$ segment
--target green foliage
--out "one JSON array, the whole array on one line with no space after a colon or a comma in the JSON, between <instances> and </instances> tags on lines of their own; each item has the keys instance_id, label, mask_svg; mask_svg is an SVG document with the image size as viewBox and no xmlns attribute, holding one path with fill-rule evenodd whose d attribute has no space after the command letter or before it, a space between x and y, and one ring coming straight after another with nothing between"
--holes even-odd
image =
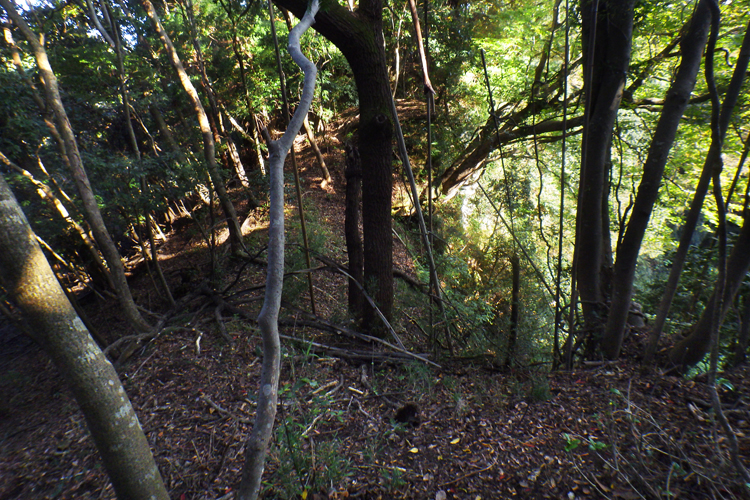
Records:
<instances>
[{"instance_id":1,"label":"green foliage","mask_svg":"<svg viewBox=\"0 0 750 500\"><path fill-rule=\"evenodd\" d=\"M481 180L489 199L475 186L466 186L452 201L440 201L437 263L446 298L446 318L457 347L469 353L488 353L505 359L510 328L511 254L521 255L520 319L513 359L523 364L550 360L555 305L549 292L557 276L557 257L562 257L562 303L568 302L580 156L580 134L568 136L565 180L560 184L562 153L558 134L515 140L490 154ZM173 202L193 196L207 177L200 161L202 145L193 112L139 3L127 1L128 14L115 5L113 14L124 36L126 83L141 160L136 161L128 139L115 54L93 28L83 4L54 2L28 6L24 15L45 41L94 191L111 230L122 234L130 223L140 223L147 211L159 215ZM490 116L480 52L484 48L500 126L529 125L561 117L562 93L551 93L550 104L512 124L507 117L529 106L545 89L553 89L563 65L565 11L553 1L479 2L430 4L428 45L431 79L436 90L433 124L432 162L436 176L451 166ZM208 76L222 110L251 132L256 115L275 128L282 126L279 79L266 4L242 0L197 0L193 5L194 27ZM632 56L627 85L647 69L643 82L624 97L612 147L609 204L610 229L614 248L628 220L661 106L641 104L644 99L663 99L680 61L674 50L665 58L655 59L676 36L692 13L694 1L637 1ZM641 253L635 295L648 317L655 310L685 213L710 142L710 102L700 98L688 107L679 129ZM12 63L8 46L0 46L0 151L37 175L39 161L67 193L76 191L28 87ZM302 48L320 68L312 117L325 125L357 103L356 87L344 55L323 37L316 33L303 39ZM396 47L399 59L397 98L423 101L422 76L410 14L404 5L392 5L383 11L386 59L392 83L396 80ZM714 249L696 244L682 280L671 320L675 330L685 330L702 310L715 277ZM186 2L159 4L160 16L205 104L210 109L200 78ZM25 179L11 179L37 232L69 256L77 254L69 231L39 199ZM730 63L718 56L715 65L718 88L723 92L732 74L748 15L742 2L723 2L719 43ZM746 92L741 95L724 148L726 166L721 182L728 187L747 132L750 98ZM570 53L574 68L569 78L570 116L580 115L582 78L579 5L570 2ZM425 125L421 107L403 123L418 182L427 182ZM322 216L306 205L310 248L330 255L333 236ZM296 214L289 212L287 272L306 268ZM190 164L180 164L148 112L156 104ZM282 65L293 108L300 91L302 74L282 48ZM306 275L288 278L283 297L293 303L306 293ZM14 32L27 76L37 82L36 66L23 37ZM702 238L714 230L719 217L710 196L703 211ZM236 132L244 163L252 167L256 144ZM403 306L426 313L422 300L398 290ZM283 14L276 8L274 23L283 48L288 30ZM255 190L265 191L265 181L256 168L250 175ZM736 225L742 222L737 194L728 220ZM428 282L426 263L418 257L417 270L422 281ZM422 254L416 238L405 237L414 255ZM693 95L705 96L707 86L701 76ZM562 256L558 256L557 237L563 236ZM736 192L741 194L747 181L742 176ZM227 144L220 141L216 149L220 156ZM560 194L566 197L562 215L559 206ZM549 43L549 58L539 63ZM417 233L411 226L398 233ZM70 206L76 221L82 217Z\"/></svg>"},{"instance_id":2,"label":"green foliage","mask_svg":"<svg viewBox=\"0 0 750 500\"><path fill-rule=\"evenodd\" d=\"M324 394L315 394L314 390L320 384L314 379L300 377L293 383L283 385L279 391L279 398L285 406L277 417L276 437L269 455L269 462L273 468L273 472L266 486L266 494L279 498L296 498L309 492L327 491L330 486L339 484L352 473L350 461L338 453L335 435L329 440L319 441L309 435L321 419L341 421L342 411L333 409L332 398ZM310 391L313 395L307 407L303 408L302 403L310 397Z\"/></svg>"}]
</instances>

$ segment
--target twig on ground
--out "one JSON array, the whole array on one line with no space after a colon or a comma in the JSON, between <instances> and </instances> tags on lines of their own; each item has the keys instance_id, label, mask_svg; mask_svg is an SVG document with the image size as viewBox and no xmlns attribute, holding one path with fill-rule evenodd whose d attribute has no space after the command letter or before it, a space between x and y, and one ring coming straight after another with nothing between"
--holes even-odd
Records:
<instances>
[{"instance_id":1,"label":"twig on ground","mask_svg":"<svg viewBox=\"0 0 750 500\"><path fill-rule=\"evenodd\" d=\"M206 394L201 394L201 399L207 404L217 411L228 416L233 419L242 423L251 424L253 423L252 419L240 416L233 412L222 407L216 403L211 400Z\"/></svg>"}]
</instances>

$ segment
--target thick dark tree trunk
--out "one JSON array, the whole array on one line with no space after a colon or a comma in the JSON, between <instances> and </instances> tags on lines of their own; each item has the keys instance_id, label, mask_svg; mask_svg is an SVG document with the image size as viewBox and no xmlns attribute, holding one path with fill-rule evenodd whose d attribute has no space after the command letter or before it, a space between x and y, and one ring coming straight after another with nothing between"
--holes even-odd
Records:
<instances>
[{"instance_id":1,"label":"thick dark tree trunk","mask_svg":"<svg viewBox=\"0 0 750 500\"><path fill-rule=\"evenodd\" d=\"M697 324L693 327L692 332L673 347L669 355L670 361L675 365L686 369L702 360L710 347L712 317L716 309L716 294L715 291L703 312ZM743 226L727 263L726 280L722 303L722 309L719 313L719 325L722 323L742 282L750 269L750 214L746 213Z\"/></svg>"},{"instance_id":2,"label":"thick dark tree trunk","mask_svg":"<svg viewBox=\"0 0 750 500\"><path fill-rule=\"evenodd\" d=\"M327 4L316 17L314 28L338 47L347 59L353 72L358 92L360 111L359 134L359 148L362 167L362 208L364 251L364 285L386 318L391 320L393 304L391 196L392 190L392 140L393 126L391 118L390 102L391 98L386 65L382 29L382 0L362 0L355 12L350 12L344 7L336 3ZM296 16L301 17L306 9L306 2L298 0L274 0L276 4L293 12ZM378 322L375 312L369 304L365 304L363 322L368 327L377 327Z\"/></svg>"},{"instance_id":3,"label":"thick dark tree trunk","mask_svg":"<svg viewBox=\"0 0 750 500\"><path fill-rule=\"evenodd\" d=\"M605 261L604 228L605 213L604 204L604 194L608 181L607 168L613 128L622 95L629 63L632 32L634 0L582 0L581 7L583 21L584 73L584 89L586 96L586 103L579 196L576 247L577 252L576 277L583 310L586 333L597 343L601 338L606 314L605 298L602 292L602 280L601 269Z\"/></svg>"},{"instance_id":4,"label":"thick dark tree trunk","mask_svg":"<svg viewBox=\"0 0 750 500\"><path fill-rule=\"evenodd\" d=\"M348 266L350 277L348 285L348 302L349 312L358 320L362 318L364 298L360 287L363 283L363 256L362 241L360 233L362 169L358 149L350 143L346 143L346 172L345 235L348 258Z\"/></svg>"},{"instance_id":5,"label":"thick dark tree trunk","mask_svg":"<svg viewBox=\"0 0 750 500\"><path fill-rule=\"evenodd\" d=\"M617 257L614 269L611 302L606 328L601 347L606 357L615 358L619 355L629 311L637 260L641 245L659 189L664 170L676 133L680 120L688 103L697 78L710 24L710 12L703 0L698 6L690 23L690 28L685 34L681 42L682 61L670 89L668 90L660 118L653 136L647 159L643 168L643 173L626 231L617 249Z\"/></svg>"}]
</instances>

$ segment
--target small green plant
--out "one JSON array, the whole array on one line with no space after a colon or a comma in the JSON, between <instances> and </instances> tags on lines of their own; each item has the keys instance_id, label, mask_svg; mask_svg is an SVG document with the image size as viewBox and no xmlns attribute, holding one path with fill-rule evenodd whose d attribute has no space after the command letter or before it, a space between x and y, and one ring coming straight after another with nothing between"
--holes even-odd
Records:
<instances>
[{"instance_id":1,"label":"small green plant","mask_svg":"<svg viewBox=\"0 0 750 500\"><path fill-rule=\"evenodd\" d=\"M294 382L285 384L279 390L280 398L283 402L283 411L279 411L279 417L275 443L269 454L269 463L277 466L266 490L268 496L276 498L298 498L310 492L325 491L332 484L337 484L352 473L351 463L348 458L339 454L335 435L328 441L318 442L310 437L312 429L325 418L342 421L344 411L333 407L333 399L324 393L320 394L310 394L314 389L319 387L319 382L312 378L299 376L293 378Z\"/></svg>"},{"instance_id":2,"label":"small green plant","mask_svg":"<svg viewBox=\"0 0 750 500\"><path fill-rule=\"evenodd\" d=\"M726 390L730 391L734 391L734 387L733 385L728 379L724 378L720 378L716 379L716 384L717 388L725 389Z\"/></svg>"},{"instance_id":3,"label":"small green plant","mask_svg":"<svg viewBox=\"0 0 750 500\"><path fill-rule=\"evenodd\" d=\"M548 379L544 376L532 377L532 385L530 391L530 396L533 400L542 402L547 401L552 398Z\"/></svg>"},{"instance_id":4,"label":"small green plant","mask_svg":"<svg viewBox=\"0 0 750 500\"><path fill-rule=\"evenodd\" d=\"M576 449L582 444L586 444L591 451L600 451L607 448L607 444L597 440L596 438L580 438L568 433L564 433L563 438L565 441L565 446L564 448L566 452L570 452Z\"/></svg>"},{"instance_id":5,"label":"small green plant","mask_svg":"<svg viewBox=\"0 0 750 500\"><path fill-rule=\"evenodd\" d=\"M382 469L380 474L381 478L381 484L386 491L394 491L406 485L406 481L402 478L405 470L399 467L386 467Z\"/></svg>"},{"instance_id":6,"label":"small green plant","mask_svg":"<svg viewBox=\"0 0 750 500\"><path fill-rule=\"evenodd\" d=\"M431 392L435 384L435 378L433 373L429 366L424 363L418 362L404 364L405 377L405 381L409 389L421 394L425 394Z\"/></svg>"},{"instance_id":7,"label":"small green plant","mask_svg":"<svg viewBox=\"0 0 750 500\"><path fill-rule=\"evenodd\" d=\"M567 453L577 448L581 444L581 440L568 433L564 433L563 438L565 441L565 446L564 448Z\"/></svg>"}]
</instances>

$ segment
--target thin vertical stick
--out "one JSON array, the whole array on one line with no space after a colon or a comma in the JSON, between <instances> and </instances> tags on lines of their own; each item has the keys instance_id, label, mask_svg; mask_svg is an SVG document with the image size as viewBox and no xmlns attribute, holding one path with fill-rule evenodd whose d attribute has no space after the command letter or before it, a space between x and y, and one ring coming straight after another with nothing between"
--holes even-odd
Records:
<instances>
[{"instance_id":1,"label":"thin vertical stick","mask_svg":"<svg viewBox=\"0 0 750 500\"><path fill-rule=\"evenodd\" d=\"M434 108L434 90L425 89L427 100L427 159L428 187L428 227L429 243L430 247L434 249L433 199L433 191L432 142L432 115ZM437 284L432 273L430 273L429 290L430 305L429 310L429 330L433 346L435 341L434 326L433 307L435 300ZM423 52L425 60L425 69L429 68L429 48L428 44L429 40L429 0L424 0L424 47Z\"/></svg>"},{"instance_id":2,"label":"thin vertical stick","mask_svg":"<svg viewBox=\"0 0 750 500\"><path fill-rule=\"evenodd\" d=\"M562 308L560 303L561 293L562 264L563 244L564 215L565 201L565 179L566 157L567 135L567 108L569 49L569 5L568 0L566 0L565 5L566 18L565 21L565 42L563 68L564 81L563 84L563 115L561 157L560 182L560 199L558 237L558 250L555 286L555 320L553 354L553 366L556 370L561 360L560 343L560 324L562 320ZM573 330L572 325L569 325L571 334Z\"/></svg>"}]
</instances>

